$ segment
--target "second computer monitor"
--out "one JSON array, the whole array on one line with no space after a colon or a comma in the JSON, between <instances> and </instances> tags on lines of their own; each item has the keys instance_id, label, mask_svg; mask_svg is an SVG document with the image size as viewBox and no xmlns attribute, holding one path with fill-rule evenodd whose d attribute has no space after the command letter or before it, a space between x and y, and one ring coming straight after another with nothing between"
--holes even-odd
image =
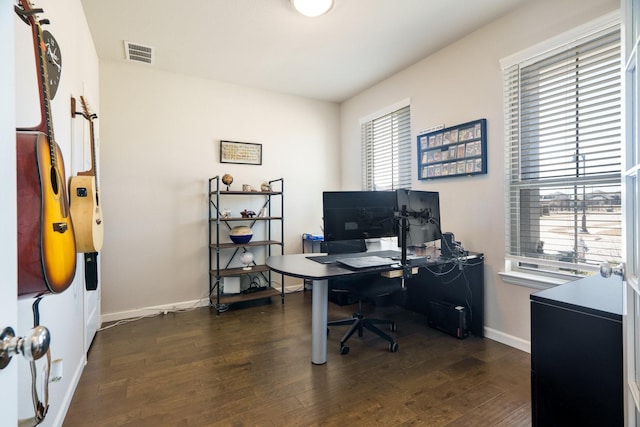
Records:
<instances>
[{"instance_id":1,"label":"second computer monitor","mask_svg":"<svg viewBox=\"0 0 640 427\"><path fill-rule=\"evenodd\" d=\"M392 191L336 191L336 192L323 192L323 213L324 235L325 241L351 240L387 237L397 236L397 224L395 219L396 203L396 193Z\"/></svg>"},{"instance_id":2,"label":"second computer monitor","mask_svg":"<svg viewBox=\"0 0 640 427\"><path fill-rule=\"evenodd\" d=\"M420 247L424 246L428 243L441 239L439 196L439 192L411 190L397 190L397 205L398 211L402 211L403 206L406 207L406 218L408 226L406 230L407 240L406 247ZM398 246L402 246L402 233L400 229L399 233Z\"/></svg>"}]
</instances>

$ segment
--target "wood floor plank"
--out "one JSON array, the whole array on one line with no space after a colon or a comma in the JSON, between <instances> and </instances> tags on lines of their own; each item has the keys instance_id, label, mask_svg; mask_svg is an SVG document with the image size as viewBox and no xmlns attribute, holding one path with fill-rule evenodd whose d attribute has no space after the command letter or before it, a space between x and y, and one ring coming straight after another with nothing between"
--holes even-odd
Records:
<instances>
[{"instance_id":1,"label":"wood floor plank","mask_svg":"<svg viewBox=\"0 0 640 427\"><path fill-rule=\"evenodd\" d=\"M399 328L394 334L400 346L397 353L389 353L386 342L366 331L363 337L353 336L349 342L350 354L340 355L339 341L346 328L330 328L327 364L318 366L310 364L311 292L288 294L284 306L280 302L217 314L210 307L141 319L98 332L88 355L88 361L64 421L64 427L87 426L298 426L471 426L475 425L526 426L531 424L530 379L530 358L528 354L485 338L471 337L459 340L428 327L423 316L395 307L366 307L368 316L394 318ZM355 307L330 304L329 319L350 317Z\"/></svg>"}]
</instances>

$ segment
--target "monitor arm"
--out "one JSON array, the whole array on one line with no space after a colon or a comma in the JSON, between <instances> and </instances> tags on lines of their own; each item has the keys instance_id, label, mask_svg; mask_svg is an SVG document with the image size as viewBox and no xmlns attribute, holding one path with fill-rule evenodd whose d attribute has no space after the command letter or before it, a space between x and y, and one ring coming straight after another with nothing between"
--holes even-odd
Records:
<instances>
[{"instance_id":1,"label":"monitor arm","mask_svg":"<svg viewBox=\"0 0 640 427\"><path fill-rule=\"evenodd\" d=\"M412 268L409 264L407 258L407 232L409 227L408 218L411 216L416 217L420 217L422 213L417 214L407 212L407 208L406 205L402 205L401 210L399 214L400 220L401 246L401 265L403 272L402 279L404 288L404 280L412 277Z\"/></svg>"}]
</instances>

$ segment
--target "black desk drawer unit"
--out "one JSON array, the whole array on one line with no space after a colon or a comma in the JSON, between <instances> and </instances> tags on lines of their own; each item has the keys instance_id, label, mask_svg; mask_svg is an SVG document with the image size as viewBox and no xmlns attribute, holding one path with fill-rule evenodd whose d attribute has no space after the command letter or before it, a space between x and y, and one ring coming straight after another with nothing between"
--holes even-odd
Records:
<instances>
[{"instance_id":1,"label":"black desk drawer unit","mask_svg":"<svg viewBox=\"0 0 640 427\"><path fill-rule=\"evenodd\" d=\"M623 426L622 295L622 285L619 279L605 279L598 276L592 276L531 295L531 368L532 418L534 427L553 426Z\"/></svg>"},{"instance_id":2,"label":"black desk drawer unit","mask_svg":"<svg viewBox=\"0 0 640 427\"><path fill-rule=\"evenodd\" d=\"M465 310L465 316L469 332L475 336L484 337L484 255L480 253L471 253L468 257L454 258L438 258L420 266L418 273L406 281L407 293L405 308L423 314L432 320L439 314L431 311L435 303L439 308L443 305L462 306ZM456 332L451 334L457 336Z\"/></svg>"}]
</instances>

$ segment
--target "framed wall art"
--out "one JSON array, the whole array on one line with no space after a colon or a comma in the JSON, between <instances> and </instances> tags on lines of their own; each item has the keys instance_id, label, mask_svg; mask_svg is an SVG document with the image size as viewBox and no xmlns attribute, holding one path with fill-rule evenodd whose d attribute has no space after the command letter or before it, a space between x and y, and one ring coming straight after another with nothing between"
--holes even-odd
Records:
<instances>
[{"instance_id":1,"label":"framed wall art","mask_svg":"<svg viewBox=\"0 0 640 427\"><path fill-rule=\"evenodd\" d=\"M418 167L418 179L424 180L457 176L467 176L487 173L487 152L486 129L486 119L478 120L417 135Z\"/></svg>"},{"instance_id":2,"label":"framed wall art","mask_svg":"<svg viewBox=\"0 0 640 427\"><path fill-rule=\"evenodd\" d=\"M254 165L262 165L262 144L230 141L222 140L220 142L220 163L226 163L247 164Z\"/></svg>"}]
</instances>

